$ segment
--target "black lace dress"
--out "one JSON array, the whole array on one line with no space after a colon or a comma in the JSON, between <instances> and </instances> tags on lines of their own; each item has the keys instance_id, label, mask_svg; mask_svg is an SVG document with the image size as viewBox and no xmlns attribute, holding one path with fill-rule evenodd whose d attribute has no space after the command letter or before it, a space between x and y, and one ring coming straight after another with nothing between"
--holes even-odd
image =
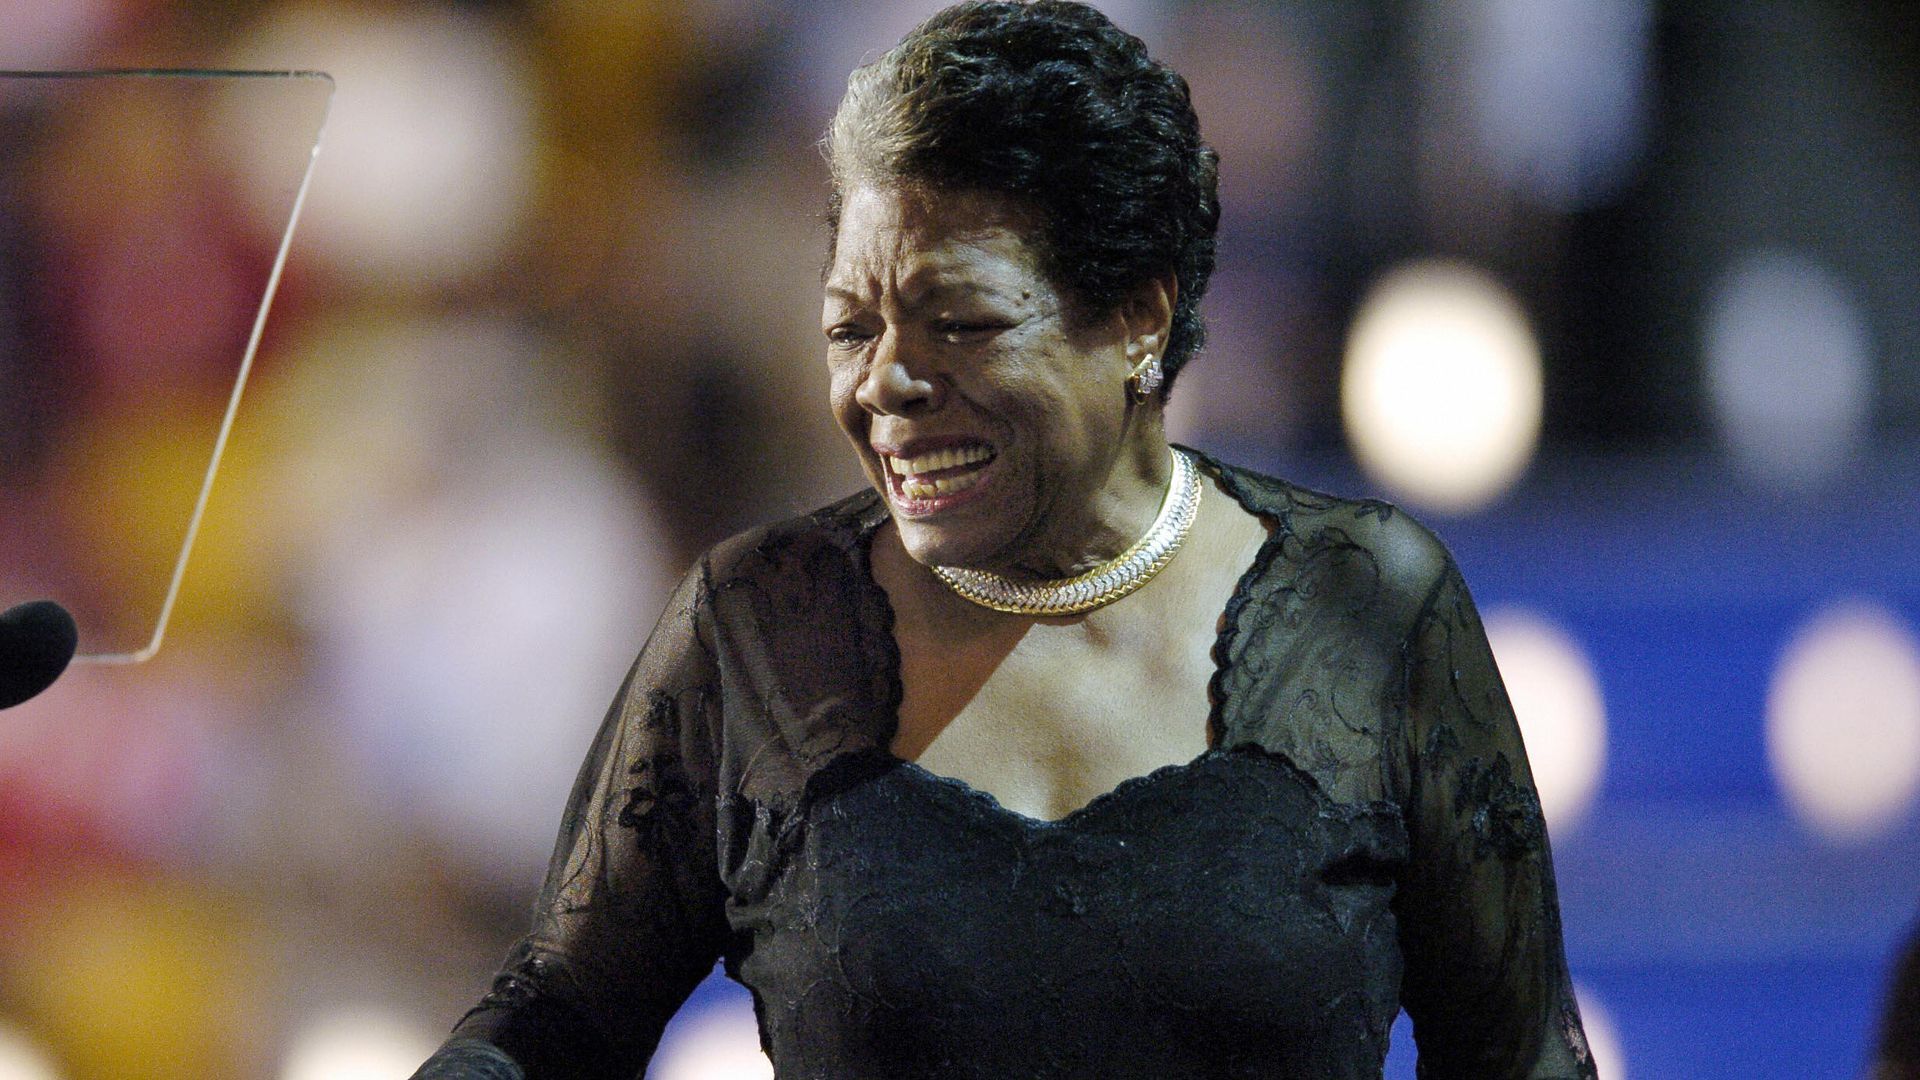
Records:
<instances>
[{"instance_id":1,"label":"black lace dress","mask_svg":"<svg viewBox=\"0 0 1920 1080\"><path fill-rule=\"evenodd\" d=\"M780 1079L1379 1077L1396 1009L1412 1015L1422 1077L1592 1077L1564 962L1548 845L1515 722L1468 594L1453 563L1433 536L1385 503L1336 500L1208 460L1224 489L1271 524L1270 538L1239 583L1217 642L1210 749L1193 761L1129 781L1058 822L1032 820L889 753L901 692L889 601L868 572L869 541L887 513L874 492L722 544L700 562L671 601L599 734L573 795L533 924L485 998L419 1076L595 1078L638 1077L665 1023L717 959L753 993L764 1043Z\"/></svg>"}]
</instances>

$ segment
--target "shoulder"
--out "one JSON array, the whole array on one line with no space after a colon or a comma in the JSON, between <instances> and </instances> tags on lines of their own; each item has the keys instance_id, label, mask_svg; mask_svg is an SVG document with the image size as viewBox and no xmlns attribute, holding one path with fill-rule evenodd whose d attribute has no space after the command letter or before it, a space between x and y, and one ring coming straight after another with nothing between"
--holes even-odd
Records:
<instances>
[{"instance_id":1,"label":"shoulder","mask_svg":"<svg viewBox=\"0 0 1920 1080\"><path fill-rule=\"evenodd\" d=\"M1443 584L1458 576L1450 553L1434 532L1400 507L1380 499L1339 497L1233 465L1207 459L1225 489L1251 511L1269 520L1276 540L1262 574L1282 580L1291 586L1310 585L1355 602L1362 598L1379 622L1409 628Z\"/></svg>"},{"instance_id":2,"label":"shoulder","mask_svg":"<svg viewBox=\"0 0 1920 1080\"><path fill-rule=\"evenodd\" d=\"M697 562L694 572L703 578L708 591L751 582L799 565L820 568L822 563L863 561L872 532L886 517L885 509L872 489L865 489L809 513L744 530L710 547Z\"/></svg>"},{"instance_id":3,"label":"shoulder","mask_svg":"<svg viewBox=\"0 0 1920 1080\"><path fill-rule=\"evenodd\" d=\"M715 545L700 559L702 633L709 641L723 696L724 740L742 748L739 760L756 762L729 785L765 805L790 805L807 776L844 751L881 743L881 726L896 713L899 699L890 605L868 569L870 540L887 511L870 489L802 516L747 530ZM777 747L781 754L761 756L754 747Z\"/></svg>"},{"instance_id":4,"label":"shoulder","mask_svg":"<svg viewBox=\"0 0 1920 1080\"><path fill-rule=\"evenodd\" d=\"M873 582L869 565L871 537L888 512L870 489L804 515L746 530L715 545L701 557L691 576L698 579L696 604L703 634L725 666L729 657L743 660L755 676L791 687L821 681L826 669L838 665L853 673L852 656L877 656L891 646L891 610L884 592ZM883 667L870 663L860 667L880 671Z\"/></svg>"}]
</instances>

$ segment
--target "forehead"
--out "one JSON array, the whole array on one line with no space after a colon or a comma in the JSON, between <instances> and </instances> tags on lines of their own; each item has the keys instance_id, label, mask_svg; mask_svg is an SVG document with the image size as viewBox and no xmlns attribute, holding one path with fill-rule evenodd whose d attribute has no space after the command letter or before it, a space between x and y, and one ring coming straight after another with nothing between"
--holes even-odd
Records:
<instances>
[{"instance_id":1,"label":"forehead","mask_svg":"<svg viewBox=\"0 0 1920 1080\"><path fill-rule=\"evenodd\" d=\"M928 191L862 185L851 190L843 200L833 260L825 281L829 294L867 295L877 291L919 292L950 287L1031 288L1040 277L1038 253L1028 241L1034 216L1011 198L993 193L972 191Z\"/></svg>"}]
</instances>

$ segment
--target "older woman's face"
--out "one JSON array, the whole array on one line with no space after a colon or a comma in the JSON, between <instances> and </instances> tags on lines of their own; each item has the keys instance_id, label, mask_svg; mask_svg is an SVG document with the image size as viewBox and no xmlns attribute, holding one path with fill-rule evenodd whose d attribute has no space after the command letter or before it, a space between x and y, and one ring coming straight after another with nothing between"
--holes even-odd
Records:
<instances>
[{"instance_id":1,"label":"older woman's face","mask_svg":"<svg viewBox=\"0 0 1920 1080\"><path fill-rule=\"evenodd\" d=\"M1121 314L1071 317L1065 297L1042 275L1020 208L1001 196L977 192L919 193L860 186L845 196L822 316L831 373L832 407L875 486L885 497L908 552L921 563L1019 571L1073 550L1076 532L1097 516L1127 433L1128 328Z\"/></svg>"}]
</instances>

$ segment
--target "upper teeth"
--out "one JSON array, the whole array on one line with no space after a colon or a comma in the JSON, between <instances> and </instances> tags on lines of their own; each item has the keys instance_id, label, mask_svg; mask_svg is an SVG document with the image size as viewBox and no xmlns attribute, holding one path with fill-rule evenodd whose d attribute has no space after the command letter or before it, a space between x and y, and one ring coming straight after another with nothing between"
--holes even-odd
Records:
<instances>
[{"instance_id":1,"label":"upper teeth","mask_svg":"<svg viewBox=\"0 0 1920 1080\"><path fill-rule=\"evenodd\" d=\"M984 445L974 444L968 446L940 449L909 458L891 456L887 458L888 467L897 474L922 474L990 459L994 454Z\"/></svg>"}]
</instances>

